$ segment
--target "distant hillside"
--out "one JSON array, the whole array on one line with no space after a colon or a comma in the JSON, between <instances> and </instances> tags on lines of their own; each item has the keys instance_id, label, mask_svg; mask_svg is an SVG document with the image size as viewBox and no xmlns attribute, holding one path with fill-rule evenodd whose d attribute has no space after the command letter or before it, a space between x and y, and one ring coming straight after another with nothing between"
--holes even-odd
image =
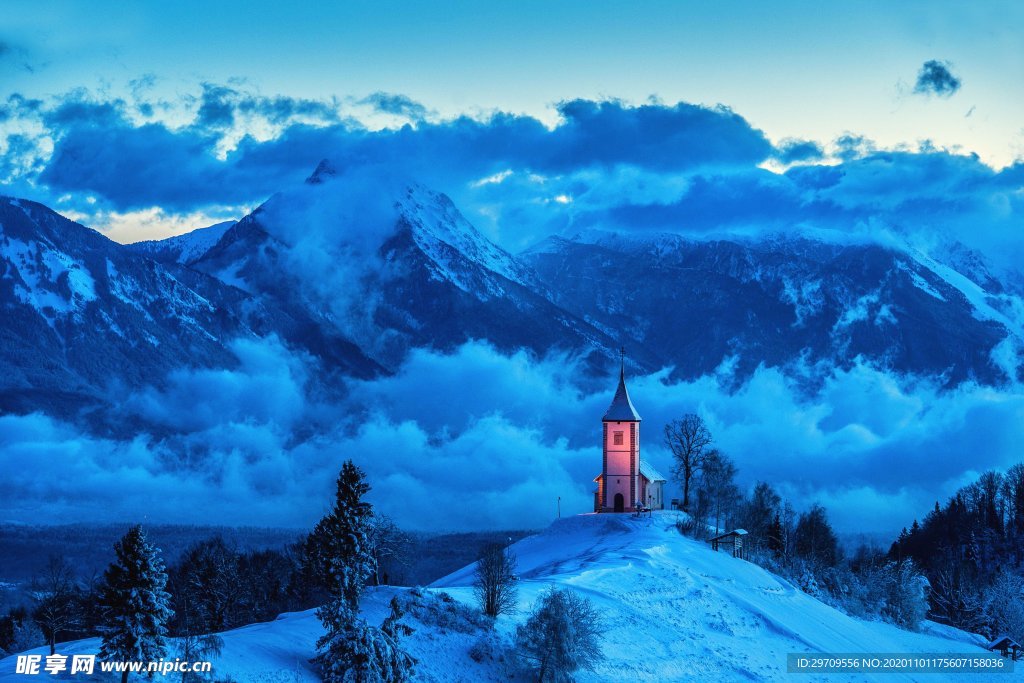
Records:
<instances>
[{"instance_id":1,"label":"distant hillside","mask_svg":"<svg viewBox=\"0 0 1024 683\"><path fill-rule=\"evenodd\" d=\"M94 573L100 574L113 559L113 545L124 533L128 525L75 525L51 526L0 525L0 583L26 583L44 569L51 556L62 556L74 566L80 578L86 579ZM411 585L427 584L473 561L484 543L523 539L530 531L496 531L443 534L413 533L408 560L391 579ZM162 550L163 558L168 565L174 564L190 545L218 535L239 551L266 549L282 549L298 540L305 532L301 530L278 528L155 525L146 527L151 541Z\"/></svg>"}]
</instances>

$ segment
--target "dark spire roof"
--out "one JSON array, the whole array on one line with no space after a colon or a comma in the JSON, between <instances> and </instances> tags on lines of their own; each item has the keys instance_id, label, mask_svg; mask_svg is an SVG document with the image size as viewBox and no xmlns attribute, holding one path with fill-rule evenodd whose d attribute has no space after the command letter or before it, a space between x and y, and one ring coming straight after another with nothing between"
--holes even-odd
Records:
<instances>
[{"instance_id":1,"label":"dark spire roof","mask_svg":"<svg viewBox=\"0 0 1024 683\"><path fill-rule=\"evenodd\" d=\"M615 395L609 408L602 419L605 421L633 421L640 422L641 418L635 409L630 399L625 385L624 376L624 355L620 350L620 374L619 383Z\"/></svg>"}]
</instances>

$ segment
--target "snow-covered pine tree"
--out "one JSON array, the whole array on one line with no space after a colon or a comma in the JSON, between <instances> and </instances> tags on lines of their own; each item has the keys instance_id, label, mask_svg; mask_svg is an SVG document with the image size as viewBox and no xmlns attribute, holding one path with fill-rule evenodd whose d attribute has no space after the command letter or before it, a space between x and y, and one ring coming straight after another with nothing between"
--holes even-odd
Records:
<instances>
[{"instance_id":1,"label":"snow-covered pine tree","mask_svg":"<svg viewBox=\"0 0 1024 683\"><path fill-rule=\"evenodd\" d=\"M358 616L359 602L364 585L374 570L373 554L367 537L373 508L361 498L370 490L361 470L348 460L343 466L337 482L336 502L332 511L319 522L310 539L312 550L307 560L317 563L314 573L319 575L330 592L332 598L316 612L327 633L317 641L318 656L313 661L320 663L325 683L403 683L411 678L414 660L399 648L398 638L412 631L399 622L401 609L397 600L392 600L392 612L381 628L371 626Z\"/></svg>"},{"instance_id":2,"label":"snow-covered pine tree","mask_svg":"<svg viewBox=\"0 0 1024 683\"><path fill-rule=\"evenodd\" d=\"M317 611L328 632L317 643L321 653L315 660L321 664L324 681L328 683L404 683L411 679L415 660L400 649L398 636L412 631L403 624L397 623L401 615L400 606L396 613L397 599L392 600L392 612L381 628L370 626L347 606L343 598L339 597Z\"/></svg>"},{"instance_id":3,"label":"snow-covered pine tree","mask_svg":"<svg viewBox=\"0 0 1024 683\"><path fill-rule=\"evenodd\" d=\"M122 539L115 544L116 561L105 571L101 593L102 622L100 628L102 643L99 655L105 661L156 661L166 655L167 622L173 613L169 606L171 597L165 590L167 579L159 549L149 543L141 527L137 525L129 530ZM126 670L120 679L124 683L129 676Z\"/></svg>"},{"instance_id":4,"label":"snow-covered pine tree","mask_svg":"<svg viewBox=\"0 0 1024 683\"><path fill-rule=\"evenodd\" d=\"M367 537L373 507L361 498L371 490L360 467L346 460L337 480L336 500L332 511L318 523L311 536L311 550L306 560L315 564L313 573L319 576L331 596L342 596L351 611L358 611L358 602L367 580L374 572L373 557Z\"/></svg>"}]
</instances>

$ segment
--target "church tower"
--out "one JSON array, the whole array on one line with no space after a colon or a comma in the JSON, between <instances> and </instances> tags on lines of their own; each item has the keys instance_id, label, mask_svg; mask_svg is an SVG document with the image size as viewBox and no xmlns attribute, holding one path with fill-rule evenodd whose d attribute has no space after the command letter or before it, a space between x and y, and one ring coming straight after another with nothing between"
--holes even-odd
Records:
<instances>
[{"instance_id":1,"label":"church tower","mask_svg":"<svg viewBox=\"0 0 1024 683\"><path fill-rule=\"evenodd\" d=\"M602 474L595 479L598 485L595 494L595 512L631 512L645 503L641 487L639 438L641 419L630 400L624 380L624 360L620 360L620 376L618 386L611 404L602 419L602 441L603 459Z\"/></svg>"}]
</instances>

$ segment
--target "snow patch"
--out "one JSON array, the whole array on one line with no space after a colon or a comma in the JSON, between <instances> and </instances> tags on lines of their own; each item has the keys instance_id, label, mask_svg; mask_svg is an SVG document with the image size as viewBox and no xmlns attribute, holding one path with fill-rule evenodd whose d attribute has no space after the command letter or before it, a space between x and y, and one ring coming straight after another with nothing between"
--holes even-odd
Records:
<instances>
[{"instance_id":1,"label":"snow patch","mask_svg":"<svg viewBox=\"0 0 1024 683\"><path fill-rule=\"evenodd\" d=\"M96 300L95 281L85 264L42 242L24 242L5 235L0 245L0 257L5 263L3 278L21 281L15 283L14 293L21 303L31 306L50 322L57 315L68 315L80 312L87 303Z\"/></svg>"}]
</instances>

